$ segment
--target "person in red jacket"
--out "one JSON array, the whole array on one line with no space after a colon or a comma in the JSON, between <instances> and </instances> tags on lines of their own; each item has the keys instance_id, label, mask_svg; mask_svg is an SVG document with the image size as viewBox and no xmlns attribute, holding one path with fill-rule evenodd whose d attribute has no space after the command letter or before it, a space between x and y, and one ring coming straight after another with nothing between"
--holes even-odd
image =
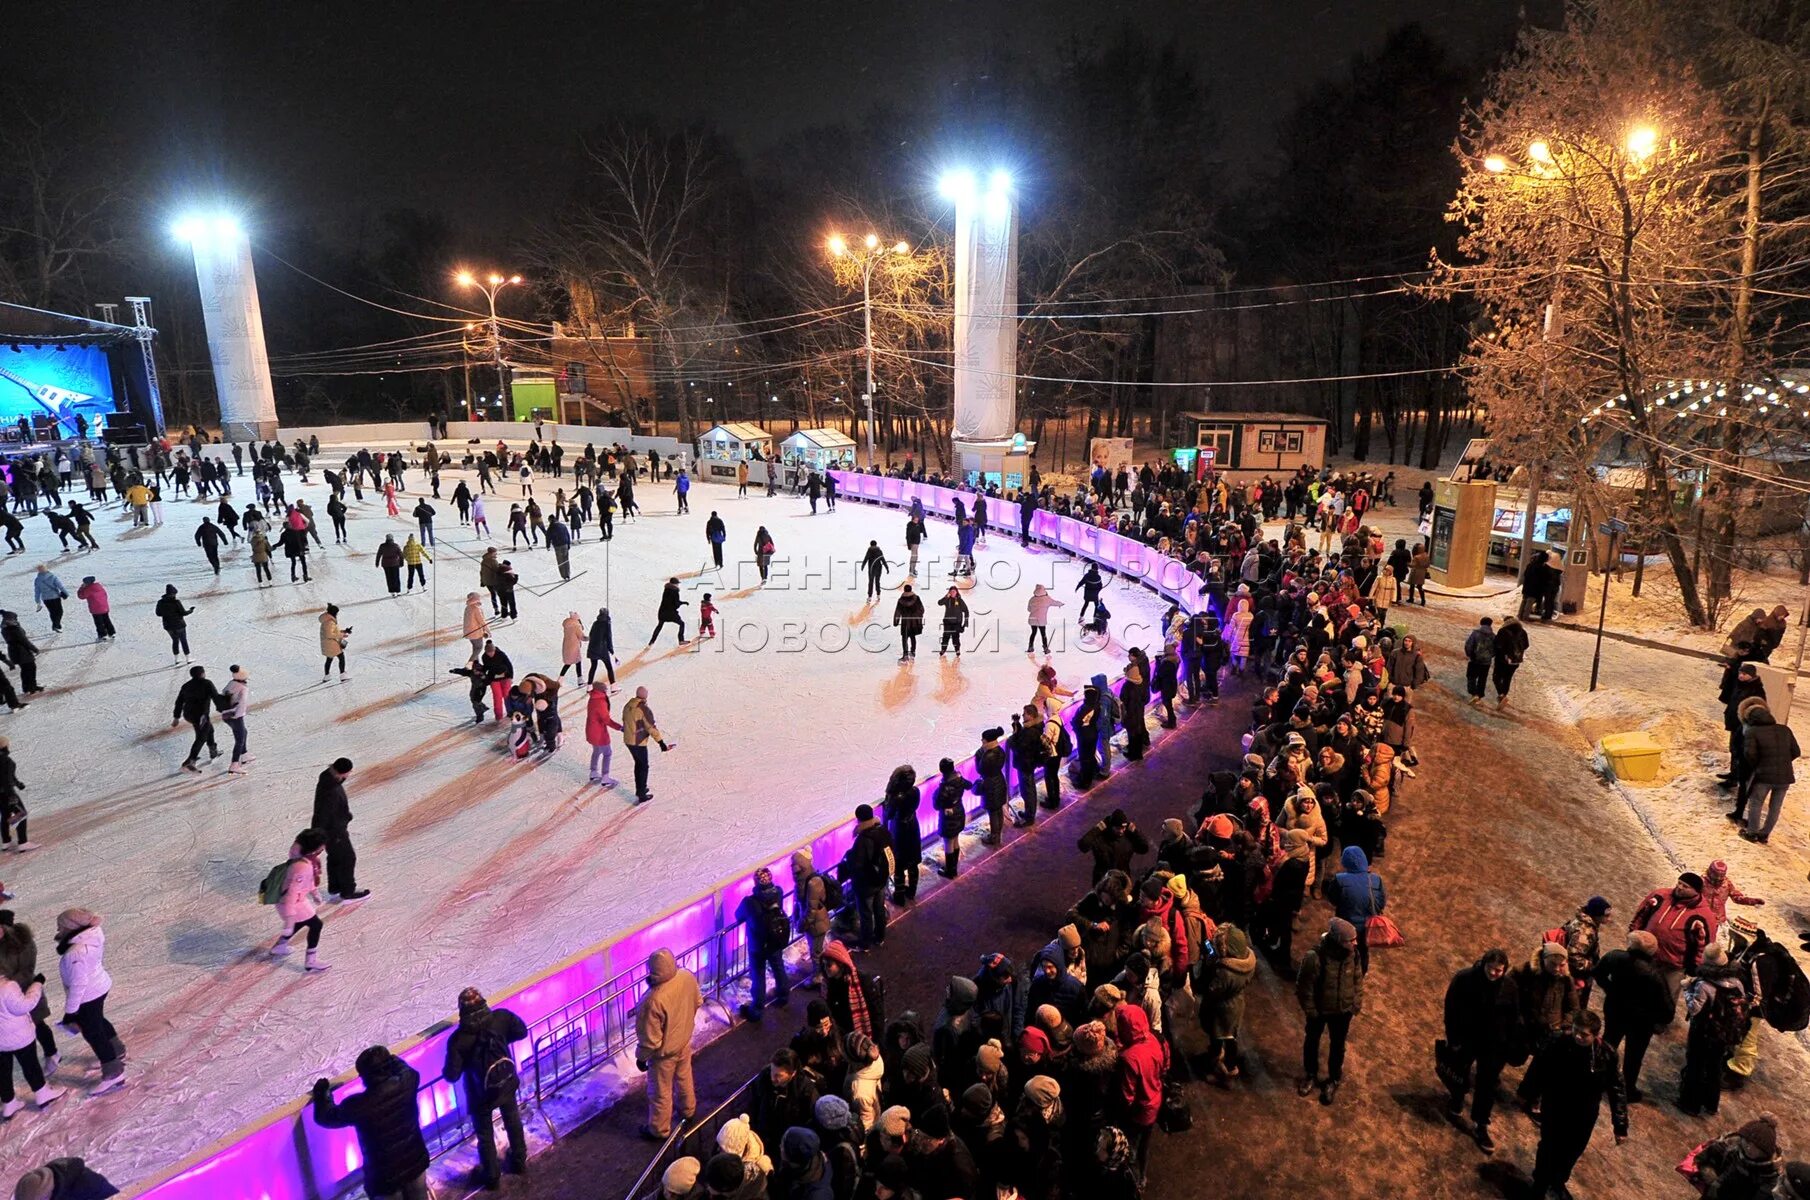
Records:
<instances>
[{"instance_id":1,"label":"person in red jacket","mask_svg":"<svg viewBox=\"0 0 1810 1200\"><path fill-rule=\"evenodd\" d=\"M591 687L588 698L585 729L587 741L591 748L590 782L606 789L616 786L617 781L609 775L612 751L611 730L621 731L623 727L611 714L608 685L595 683Z\"/></svg>"},{"instance_id":2,"label":"person in red jacket","mask_svg":"<svg viewBox=\"0 0 1810 1200\"><path fill-rule=\"evenodd\" d=\"M105 587L98 582L94 576L86 576L76 591L77 597L85 601L96 629L97 640L110 640L116 637L114 625L110 616L110 601Z\"/></svg>"},{"instance_id":3,"label":"person in red jacket","mask_svg":"<svg viewBox=\"0 0 1810 1200\"><path fill-rule=\"evenodd\" d=\"M1695 972L1704 950L1716 936L1718 922L1704 899L1704 880L1695 872L1684 872L1670 889L1656 889L1641 902L1630 922L1629 931L1642 930L1653 935L1659 945L1654 959L1675 1005L1679 996L1683 977Z\"/></svg>"},{"instance_id":4,"label":"person in red jacket","mask_svg":"<svg viewBox=\"0 0 1810 1200\"><path fill-rule=\"evenodd\" d=\"M1158 1118L1163 1094L1163 1082L1169 1066L1168 1046L1152 1034L1146 1013L1137 1004L1123 1003L1113 1011L1120 1049L1118 1076L1118 1122L1136 1149L1139 1173L1143 1174L1147 1160L1150 1136Z\"/></svg>"}]
</instances>

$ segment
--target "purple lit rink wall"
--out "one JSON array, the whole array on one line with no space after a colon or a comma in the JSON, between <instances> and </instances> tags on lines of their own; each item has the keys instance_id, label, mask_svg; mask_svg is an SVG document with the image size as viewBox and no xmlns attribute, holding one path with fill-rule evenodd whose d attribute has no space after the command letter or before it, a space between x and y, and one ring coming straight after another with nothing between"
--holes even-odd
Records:
<instances>
[{"instance_id":1,"label":"purple lit rink wall","mask_svg":"<svg viewBox=\"0 0 1810 1200\"><path fill-rule=\"evenodd\" d=\"M323 1130L308 1114L307 1079L296 1078L297 1101L272 1112L124 1194L164 1200L326 1200L345 1195L357 1185L360 1157L352 1130ZM657 948L692 948L734 923L735 908L754 886L752 866L632 930L616 935L547 968L533 978L490 996L493 1006L512 1008L530 1027L641 964ZM1192 613L1206 606L1200 583L1179 561L1160 557L1151 546L1040 509L1033 515L1032 538L1135 580ZM972 510L973 493L879 476L834 471L841 497L907 509L915 497L929 514L952 519L957 496ZM842 859L854 839L853 820L830 827L766 863L782 886L790 880L790 858L795 849L810 847L819 869L828 869ZM424 1082L438 1079L452 1022L443 1022L391 1048L420 1073ZM450 1084L438 1083L421 1091L421 1121L429 1130L458 1112L461 1096ZM920 824L927 844L936 845L937 816L927 802L937 783L937 771L920 767ZM1017 536L1019 511L1016 503L988 499L989 527ZM532 1065L527 1062L532 1038L516 1046L526 1093L531 1091ZM359 1089L347 1075L336 1085L336 1098ZM964 778L975 778L971 757L958 763ZM971 820L983 811L977 796L970 799L968 813ZM873 791L877 803L885 778L875 777ZM1066 723L1079 702L1062 712ZM737 934L715 946L736 943Z\"/></svg>"}]
</instances>

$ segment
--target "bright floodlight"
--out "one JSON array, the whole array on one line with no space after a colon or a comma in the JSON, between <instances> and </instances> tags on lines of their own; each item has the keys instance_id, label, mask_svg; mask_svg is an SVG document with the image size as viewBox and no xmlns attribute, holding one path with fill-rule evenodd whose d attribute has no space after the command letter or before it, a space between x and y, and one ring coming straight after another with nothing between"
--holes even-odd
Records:
<instances>
[{"instance_id":1,"label":"bright floodlight","mask_svg":"<svg viewBox=\"0 0 1810 1200\"><path fill-rule=\"evenodd\" d=\"M879 240L877 234L871 232L864 238L864 243L867 249L872 250L876 248L879 244Z\"/></svg>"},{"instance_id":2,"label":"bright floodlight","mask_svg":"<svg viewBox=\"0 0 1810 1200\"><path fill-rule=\"evenodd\" d=\"M1483 161L1483 165L1486 171L1497 174L1505 172L1508 168L1508 161L1501 155L1489 155Z\"/></svg>"},{"instance_id":3,"label":"bright floodlight","mask_svg":"<svg viewBox=\"0 0 1810 1200\"><path fill-rule=\"evenodd\" d=\"M989 179L989 189L992 193L1002 195L1010 192L1012 185L1012 179L1010 173L1002 169L993 171Z\"/></svg>"},{"instance_id":4,"label":"bright floodlight","mask_svg":"<svg viewBox=\"0 0 1810 1200\"><path fill-rule=\"evenodd\" d=\"M903 240L899 240L892 248L894 253L901 254L906 254L910 252L909 244Z\"/></svg>"},{"instance_id":5,"label":"bright floodlight","mask_svg":"<svg viewBox=\"0 0 1810 1200\"><path fill-rule=\"evenodd\" d=\"M522 277L518 274L509 276L508 282L513 285L519 285L522 281Z\"/></svg>"},{"instance_id":6,"label":"bright floodlight","mask_svg":"<svg viewBox=\"0 0 1810 1200\"><path fill-rule=\"evenodd\" d=\"M499 285L505 282L504 277L496 273L491 273L488 277L488 282L494 286Z\"/></svg>"},{"instance_id":7,"label":"bright floodlight","mask_svg":"<svg viewBox=\"0 0 1810 1200\"><path fill-rule=\"evenodd\" d=\"M1640 125L1631 130L1627 138L1627 148L1631 156L1637 160L1643 160L1651 155L1657 148L1658 134L1652 126Z\"/></svg>"},{"instance_id":8,"label":"bright floodlight","mask_svg":"<svg viewBox=\"0 0 1810 1200\"><path fill-rule=\"evenodd\" d=\"M838 234L832 234L827 240L826 245L831 255L839 257L846 253L846 241Z\"/></svg>"},{"instance_id":9,"label":"bright floodlight","mask_svg":"<svg viewBox=\"0 0 1810 1200\"><path fill-rule=\"evenodd\" d=\"M1553 157L1548 143L1542 139L1531 142L1528 148L1529 157L1537 162L1550 165L1553 161Z\"/></svg>"},{"instance_id":10,"label":"bright floodlight","mask_svg":"<svg viewBox=\"0 0 1810 1200\"><path fill-rule=\"evenodd\" d=\"M224 240L236 239L242 235L242 230L237 220L229 215L215 216L211 222L211 231L215 236Z\"/></svg>"},{"instance_id":11,"label":"bright floodlight","mask_svg":"<svg viewBox=\"0 0 1810 1200\"><path fill-rule=\"evenodd\" d=\"M476 280L470 271L462 271L458 272L455 278L458 284L469 287L475 285Z\"/></svg>"},{"instance_id":12,"label":"bright floodlight","mask_svg":"<svg viewBox=\"0 0 1810 1200\"><path fill-rule=\"evenodd\" d=\"M939 190L945 198L954 201L964 200L974 195L977 189L976 179L972 172L967 170L956 170L944 174L939 182Z\"/></svg>"},{"instance_id":13,"label":"bright floodlight","mask_svg":"<svg viewBox=\"0 0 1810 1200\"><path fill-rule=\"evenodd\" d=\"M205 237L207 229L206 219L198 216L185 216L174 223L172 228L173 236L178 240L185 243L192 243Z\"/></svg>"}]
</instances>

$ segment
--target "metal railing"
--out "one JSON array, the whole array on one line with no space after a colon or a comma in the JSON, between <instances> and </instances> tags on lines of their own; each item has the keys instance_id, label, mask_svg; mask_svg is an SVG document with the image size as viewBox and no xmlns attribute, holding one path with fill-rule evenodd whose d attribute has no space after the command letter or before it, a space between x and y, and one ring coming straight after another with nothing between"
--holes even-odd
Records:
<instances>
[{"instance_id":1,"label":"metal railing","mask_svg":"<svg viewBox=\"0 0 1810 1200\"><path fill-rule=\"evenodd\" d=\"M717 1137L723 1126L747 1110L751 1091L761 1075L756 1073L708 1113L682 1125L676 1124L672 1133L656 1152L627 1194L627 1200L659 1200L661 1193L661 1177L670 1164L680 1158L690 1156L704 1163L715 1152Z\"/></svg>"}]
</instances>

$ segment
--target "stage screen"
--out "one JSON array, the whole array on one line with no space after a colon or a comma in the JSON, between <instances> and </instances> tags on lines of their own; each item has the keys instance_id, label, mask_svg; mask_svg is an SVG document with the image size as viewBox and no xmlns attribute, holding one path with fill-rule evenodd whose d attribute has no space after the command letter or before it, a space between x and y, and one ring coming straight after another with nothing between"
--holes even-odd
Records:
<instances>
[{"instance_id":1,"label":"stage screen","mask_svg":"<svg viewBox=\"0 0 1810 1200\"><path fill-rule=\"evenodd\" d=\"M2 344L0 348L0 422L11 426L23 415L29 418L56 417L62 425L61 436L75 436L75 416L83 416L91 428L100 423L100 416L116 411L107 353L100 347Z\"/></svg>"}]
</instances>

